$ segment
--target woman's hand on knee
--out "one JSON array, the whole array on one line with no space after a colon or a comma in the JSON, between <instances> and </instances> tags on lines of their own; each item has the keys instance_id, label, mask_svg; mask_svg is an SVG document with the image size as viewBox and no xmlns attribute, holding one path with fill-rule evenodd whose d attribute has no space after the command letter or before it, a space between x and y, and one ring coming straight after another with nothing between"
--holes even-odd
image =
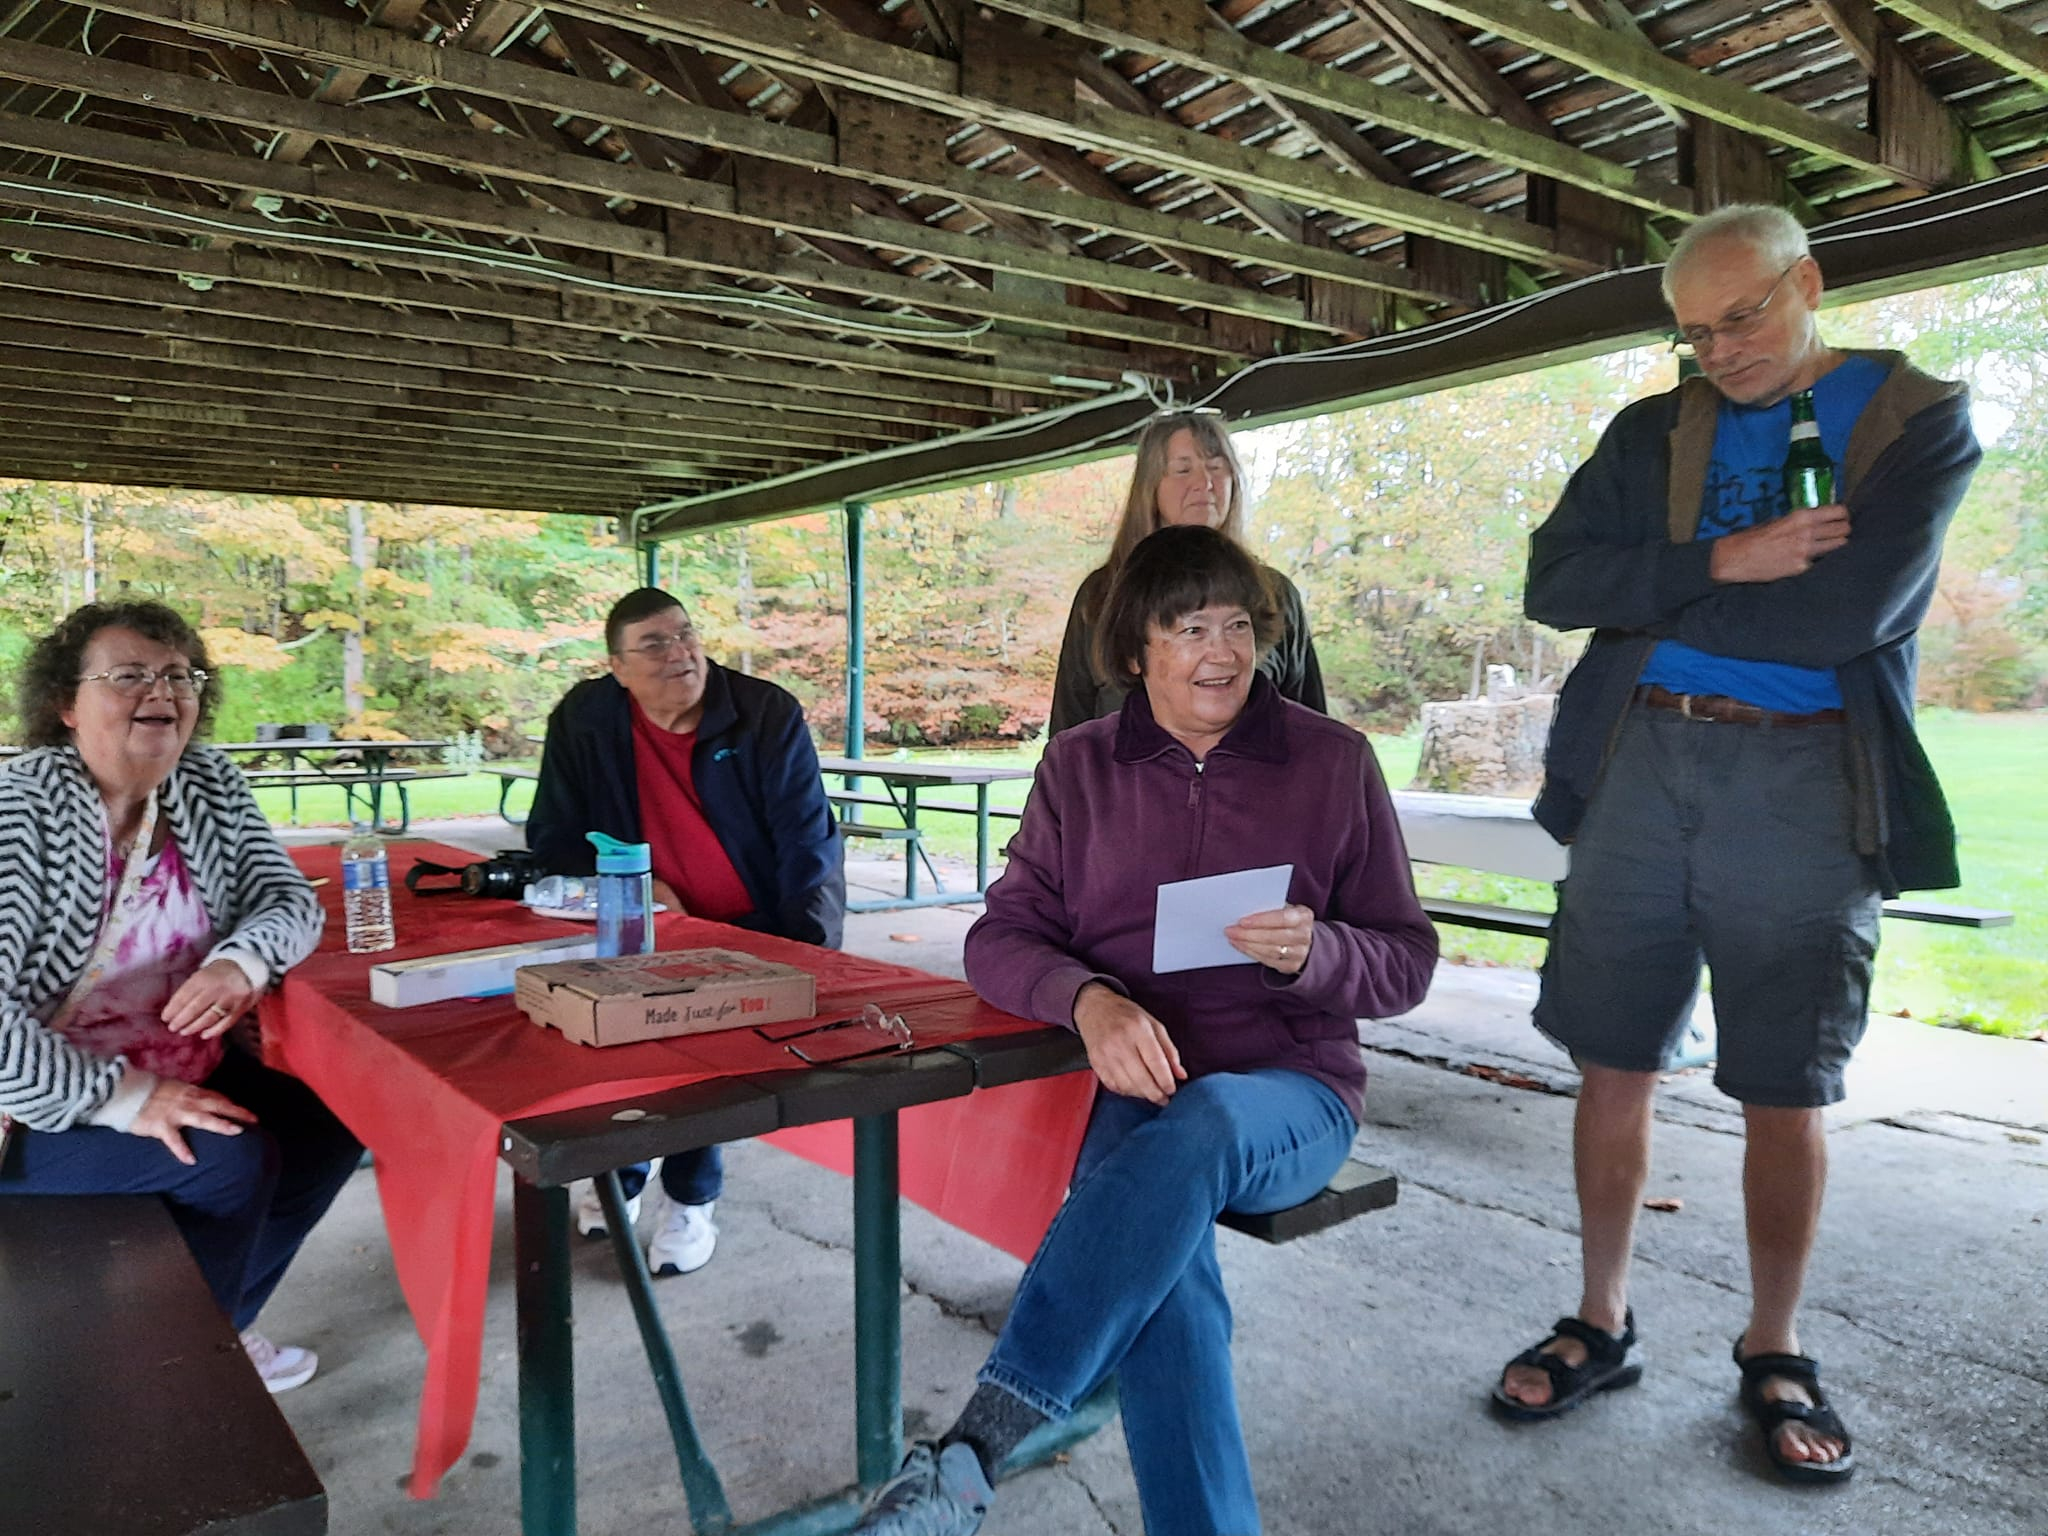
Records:
<instances>
[{"instance_id":1,"label":"woman's hand on knee","mask_svg":"<svg viewBox=\"0 0 2048 1536\"><path fill-rule=\"evenodd\" d=\"M1073 1011L1074 1023L1086 1046L1090 1066L1108 1091L1163 1106L1172 1096L1178 1083L1188 1078L1178 1052L1165 1027L1137 1003L1099 982L1090 982L1076 996Z\"/></svg>"},{"instance_id":2,"label":"woman's hand on knee","mask_svg":"<svg viewBox=\"0 0 2048 1536\"><path fill-rule=\"evenodd\" d=\"M224 1033L255 1004L259 992L240 965L229 959L219 959L200 967L174 992L161 1013L162 1021L172 1033L210 1039Z\"/></svg>"},{"instance_id":3,"label":"woman's hand on knee","mask_svg":"<svg viewBox=\"0 0 2048 1536\"><path fill-rule=\"evenodd\" d=\"M243 1126L256 1124L255 1114L215 1091L173 1079L161 1078L128 1127L129 1134L161 1140L177 1160L190 1167L197 1161L182 1135L185 1129L199 1129L226 1135L239 1135Z\"/></svg>"}]
</instances>

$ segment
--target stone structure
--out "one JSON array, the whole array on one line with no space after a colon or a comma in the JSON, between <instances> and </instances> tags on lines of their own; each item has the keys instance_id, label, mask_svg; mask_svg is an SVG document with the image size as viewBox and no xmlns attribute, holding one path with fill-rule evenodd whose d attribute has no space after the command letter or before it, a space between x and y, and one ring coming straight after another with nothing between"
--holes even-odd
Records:
<instances>
[{"instance_id":1,"label":"stone structure","mask_svg":"<svg viewBox=\"0 0 2048 1536\"><path fill-rule=\"evenodd\" d=\"M1554 709L1555 694L1539 694L1426 704L1422 712L1424 735L1418 767L1410 788L1464 794L1534 795L1541 782L1543 753ZM1510 695L1512 687L1496 687L1489 691Z\"/></svg>"}]
</instances>

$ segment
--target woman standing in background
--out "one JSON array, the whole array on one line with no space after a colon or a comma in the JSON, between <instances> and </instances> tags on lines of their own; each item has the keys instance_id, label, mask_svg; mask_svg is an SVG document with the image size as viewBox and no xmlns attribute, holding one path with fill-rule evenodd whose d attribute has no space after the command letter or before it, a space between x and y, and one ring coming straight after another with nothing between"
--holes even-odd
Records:
<instances>
[{"instance_id":1,"label":"woman standing in background","mask_svg":"<svg viewBox=\"0 0 2048 1536\"><path fill-rule=\"evenodd\" d=\"M1220 417L1212 412L1187 411L1162 415L1149 422L1139 436L1132 480L1108 560L1084 579L1075 596L1063 638L1047 732L1049 738L1074 725L1117 712L1130 688L1129 681L1102 678L1093 664L1093 642L1105 596L1131 553L1150 533L1167 526L1211 526L1244 547L1242 469ZM1281 635L1259 663L1283 697L1327 713L1322 679L1301 594L1285 575L1261 564L1280 610Z\"/></svg>"}]
</instances>

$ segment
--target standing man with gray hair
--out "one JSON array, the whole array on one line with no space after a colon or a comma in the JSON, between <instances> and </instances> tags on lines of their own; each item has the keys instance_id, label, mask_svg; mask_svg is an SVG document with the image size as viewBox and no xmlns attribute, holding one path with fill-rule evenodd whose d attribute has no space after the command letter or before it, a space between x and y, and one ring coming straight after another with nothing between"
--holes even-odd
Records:
<instances>
[{"instance_id":1,"label":"standing man with gray hair","mask_svg":"<svg viewBox=\"0 0 2048 1536\"><path fill-rule=\"evenodd\" d=\"M1508 1364L1492 1396L1500 1414L1520 1421L1554 1417L1640 1377L1643 1365L1627 1288L1635 1219L1648 1173L1654 1091L1692 1012L1703 964L1712 970L1718 1043L1715 1085L1743 1105L1751 1310L1734 1346L1742 1397L1776 1469L1792 1481L1840 1482L1854 1471L1851 1438L1801 1349L1795 1320L1821 1210L1827 1163L1821 1107L1843 1098L1843 1070L1865 1027L1882 895L1958 884L1952 823L1913 726L1916 633L1933 592L1944 532L1980 457L1963 386L1928 378L1898 354L1829 348L1815 329L1823 278L1797 222L1780 208L1738 205L1701 220L1676 246L1663 290L1701 375L1620 412L1532 541L1525 610L1537 622L1596 631L1560 698L1535 817L1572 850L1535 1014L1536 1026L1571 1052L1583 1073L1573 1137L1585 1287L1576 1314ZM1802 421L1809 403L1839 491L1827 504L1789 508L1784 479L1797 395Z\"/></svg>"}]
</instances>

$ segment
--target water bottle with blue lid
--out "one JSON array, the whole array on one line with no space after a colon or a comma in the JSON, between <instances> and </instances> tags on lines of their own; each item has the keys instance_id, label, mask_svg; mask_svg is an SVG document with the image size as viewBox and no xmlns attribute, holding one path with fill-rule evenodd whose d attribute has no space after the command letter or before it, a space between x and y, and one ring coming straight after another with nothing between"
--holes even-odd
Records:
<instances>
[{"instance_id":1,"label":"water bottle with blue lid","mask_svg":"<svg viewBox=\"0 0 2048 1536\"><path fill-rule=\"evenodd\" d=\"M600 957L653 952L651 849L647 843L625 843L598 831L585 834L596 849L597 944Z\"/></svg>"}]
</instances>

